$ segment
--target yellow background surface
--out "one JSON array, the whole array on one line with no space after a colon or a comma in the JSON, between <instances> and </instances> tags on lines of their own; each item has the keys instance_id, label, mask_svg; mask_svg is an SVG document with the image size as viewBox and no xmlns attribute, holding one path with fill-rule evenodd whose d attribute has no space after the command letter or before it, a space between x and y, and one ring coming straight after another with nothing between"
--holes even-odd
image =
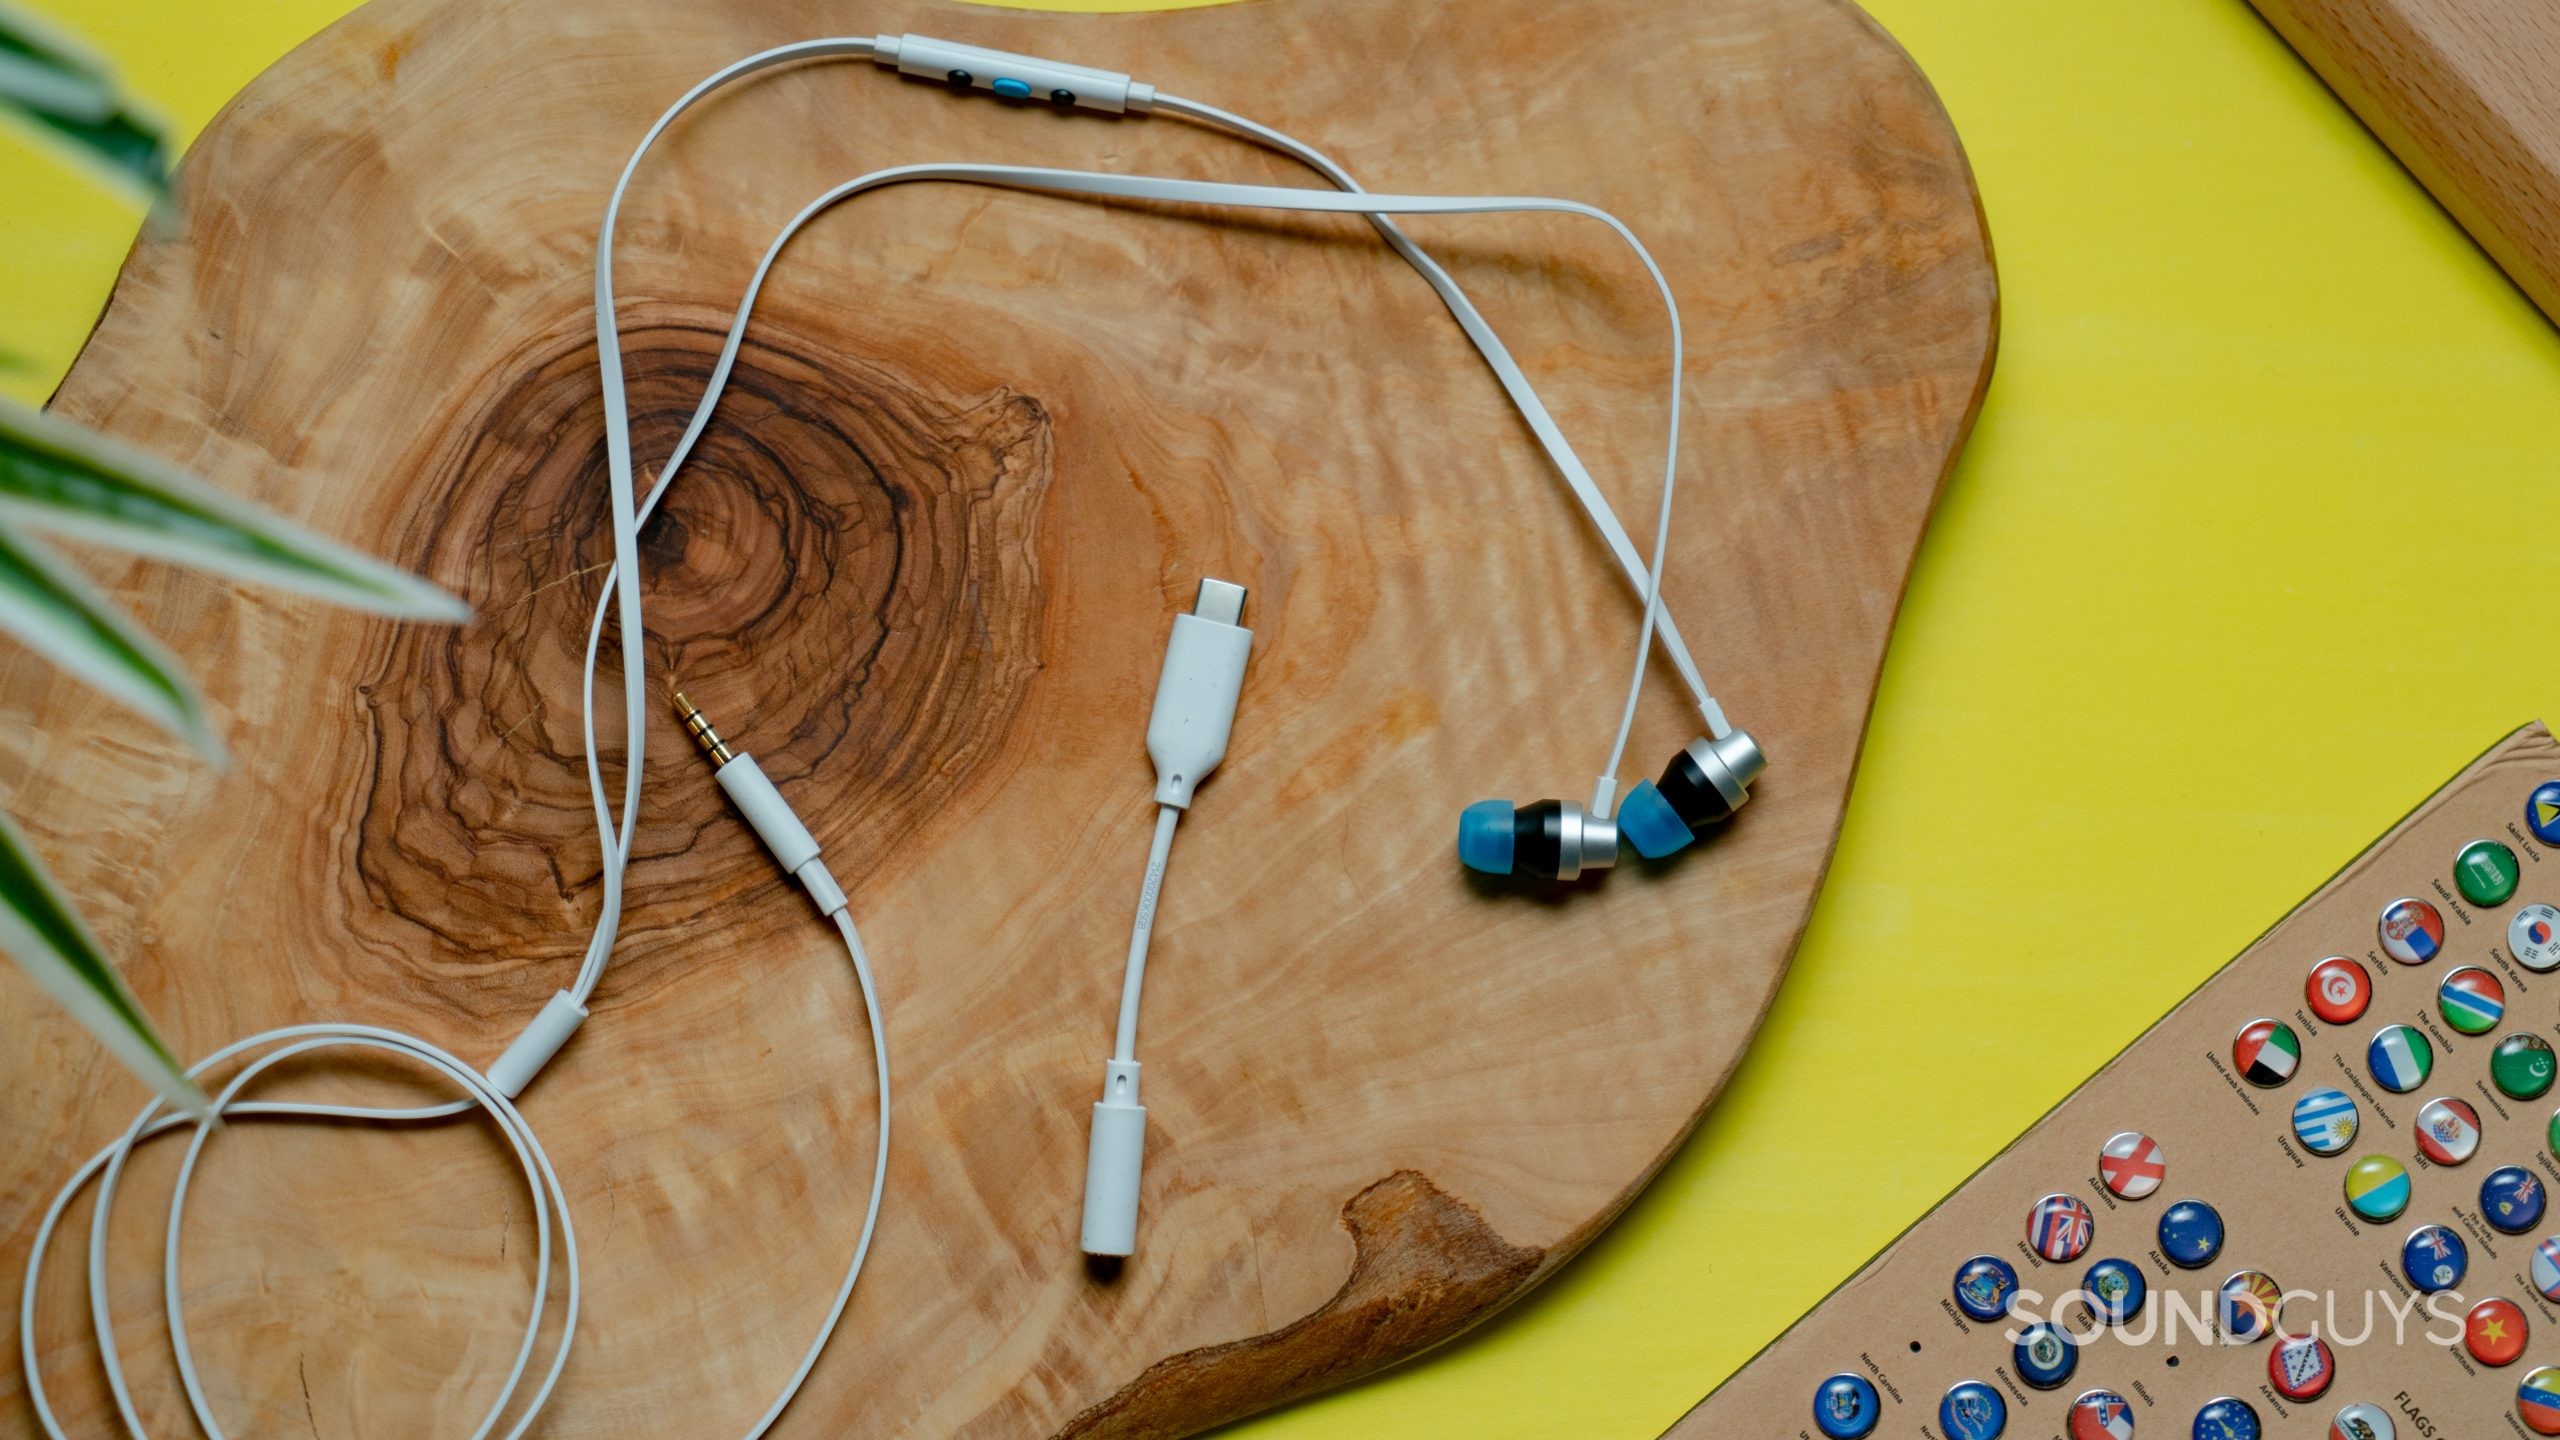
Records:
<instances>
[{"instance_id":1,"label":"yellow background surface","mask_svg":"<svg viewBox=\"0 0 2560 1440\"><path fill-rule=\"evenodd\" d=\"M2001 264L2005 322L1999 372L1925 546L1891 653L1837 862L1766 1032L1700 1133L1614 1229L1542 1291L1467 1339L1393 1375L1241 1427L1251 1438L1652 1436L2422 796L2509 727L2551 712L2560 557L2560 338L2240 0L1869 0L1935 81L1973 157ZM102 303L137 217L10 137L0 136L0 345L23 362L1 385L31 399L48 393ZM274 57L349 7L339 0L53 0L187 136Z\"/></svg>"}]
</instances>

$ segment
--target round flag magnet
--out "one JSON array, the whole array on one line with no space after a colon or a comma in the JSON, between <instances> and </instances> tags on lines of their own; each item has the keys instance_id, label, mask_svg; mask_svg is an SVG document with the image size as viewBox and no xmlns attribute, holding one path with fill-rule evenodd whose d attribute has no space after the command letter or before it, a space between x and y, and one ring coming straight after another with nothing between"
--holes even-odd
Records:
<instances>
[{"instance_id":1,"label":"round flag magnet","mask_svg":"<svg viewBox=\"0 0 2560 1440\"><path fill-rule=\"evenodd\" d=\"M2546 1366L2537 1368L2523 1377L2517 1392L2517 1415L2532 1433L2545 1436L2560 1435L2560 1368Z\"/></svg>"},{"instance_id":2,"label":"round flag magnet","mask_svg":"<svg viewBox=\"0 0 2560 1440\"><path fill-rule=\"evenodd\" d=\"M2372 981L2362 965L2347 957L2333 956L2322 959L2311 970L2306 981L2306 998L2313 1015L2328 1024L2348 1024L2361 1017L2369 1005L2372 992ZM2560 921L2560 913L2555 913L2555 921Z\"/></svg>"},{"instance_id":3,"label":"round flag magnet","mask_svg":"<svg viewBox=\"0 0 2560 1440\"><path fill-rule=\"evenodd\" d=\"M2099 1260L2085 1272L2082 1289L2094 1313L2107 1324L2121 1324L2138 1315L2145 1301L2147 1288L2141 1272L2130 1262L2117 1257Z\"/></svg>"},{"instance_id":4,"label":"round flag magnet","mask_svg":"<svg viewBox=\"0 0 2560 1440\"><path fill-rule=\"evenodd\" d=\"M2122 1395L2106 1389L2092 1389L2075 1398L2068 1425L2068 1440L2131 1440L2135 1433L2131 1407Z\"/></svg>"},{"instance_id":5,"label":"round flag magnet","mask_svg":"<svg viewBox=\"0 0 2560 1440\"><path fill-rule=\"evenodd\" d=\"M2527 1340L2526 1318L2520 1308L2509 1300L2494 1297L2480 1302L2470 1310L2465 1320L2464 1345L2474 1359L2487 1366L2498 1367L2513 1363L2522 1353Z\"/></svg>"},{"instance_id":6,"label":"round flag magnet","mask_svg":"<svg viewBox=\"0 0 2560 1440\"><path fill-rule=\"evenodd\" d=\"M2433 959L2441 950L2445 933L2443 918L2431 903L2415 898L2402 898L2385 907L2378 924L2378 938L2385 953L2403 965L2419 965Z\"/></svg>"},{"instance_id":7,"label":"round flag magnet","mask_svg":"<svg viewBox=\"0 0 2560 1440\"><path fill-rule=\"evenodd\" d=\"M2459 1284L2467 1270L2467 1245L2458 1234L2443 1225L2427 1224L2415 1229L2403 1244L2401 1262L2403 1273L2417 1290L2430 1294L2449 1289Z\"/></svg>"},{"instance_id":8,"label":"round flag magnet","mask_svg":"<svg viewBox=\"0 0 2560 1440\"><path fill-rule=\"evenodd\" d=\"M2382 1155L2368 1155L2351 1165L2345 1180L2345 1195L2352 1209L2365 1220L2387 1221L2400 1215L2409 1203L2411 1188L2405 1167L2398 1160Z\"/></svg>"},{"instance_id":9,"label":"round flag magnet","mask_svg":"<svg viewBox=\"0 0 2560 1440\"><path fill-rule=\"evenodd\" d=\"M2456 1097L2438 1097L2423 1103L2416 1115L2417 1140L2422 1153L2433 1163L2443 1166L2457 1166L2468 1160L2476 1152L2480 1139L2480 1123L2476 1109L2467 1102Z\"/></svg>"},{"instance_id":10,"label":"round flag magnet","mask_svg":"<svg viewBox=\"0 0 2560 1440\"><path fill-rule=\"evenodd\" d=\"M1959 1268L1954 1280L1954 1298L1960 1309L1973 1320L1986 1323L1998 1320L2006 1314L2019 1285L2015 1269L1997 1256L1981 1255L1968 1260Z\"/></svg>"},{"instance_id":11,"label":"round flag magnet","mask_svg":"<svg viewBox=\"0 0 2560 1440\"><path fill-rule=\"evenodd\" d=\"M2221 1284L2218 1299L2218 1312L2223 1329L2233 1340L2245 1343L2264 1338L2274 1327L2282 1307L2282 1291L2268 1275L2261 1271L2245 1270L2230 1275Z\"/></svg>"},{"instance_id":12,"label":"round flag magnet","mask_svg":"<svg viewBox=\"0 0 2560 1440\"><path fill-rule=\"evenodd\" d=\"M2261 1018L2249 1022L2236 1034L2232 1052L2235 1065L2250 1083L2263 1087L2282 1085L2293 1074L2299 1063L2301 1049L2299 1039L2289 1025L2272 1019Z\"/></svg>"},{"instance_id":13,"label":"round flag magnet","mask_svg":"<svg viewBox=\"0 0 2560 1440\"><path fill-rule=\"evenodd\" d=\"M1826 1380L1816 1393L1814 1411L1817 1428L1829 1440L1862 1440L1874 1431L1881 1416L1880 1398L1873 1384L1863 1376L1843 1373Z\"/></svg>"},{"instance_id":14,"label":"round flag magnet","mask_svg":"<svg viewBox=\"0 0 2560 1440\"><path fill-rule=\"evenodd\" d=\"M2092 1214L2086 1203L2069 1194L2057 1193L2041 1198L2032 1208L2027 1227L2029 1244L2042 1258L2054 1262L2068 1262L2076 1259L2085 1251L2093 1237L2094 1223Z\"/></svg>"},{"instance_id":15,"label":"round flag magnet","mask_svg":"<svg viewBox=\"0 0 2560 1440\"><path fill-rule=\"evenodd\" d=\"M2537 973L2546 973L2560 966L2560 910L2546 904L2532 904L2524 907L2511 919L2508 933L2509 951L2520 964Z\"/></svg>"},{"instance_id":16,"label":"round flag magnet","mask_svg":"<svg viewBox=\"0 0 2560 1440\"><path fill-rule=\"evenodd\" d=\"M2465 899L2477 906L2489 908L2503 904L2514 894L2520 875L2518 860L2512 849L2496 841L2483 839L2469 843L2459 851L2454 866L2457 886Z\"/></svg>"},{"instance_id":17,"label":"round flag magnet","mask_svg":"<svg viewBox=\"0 0 2560 1440\"><path fill-rule=\"evenodd\" d=\"M2530 1278L2537 1291L2547 1299L2560 1300L2560 1238L2545 1237L2536 1247L2529 1261Z\"/></svg>"},{"instance_id":18,"label":"round flag magnet","mask_svg":"<svg viewBox=\"0 0 2560 1440\"><path fill-rule=\"evenodd\" d=\"M2163 1213L2158 1226L2158 1239L2163 1256L2182 1268L2196 1268L2209 1263L2219 1254L2224 1238L2223 1222L2213 1206L2199 1200L2188 1199L2173 1203Z\"/></svg>"},{"instance_id":19,"label":"round flag magnet","mask_svg":"<svg viewBox=\"0 0 2560 1440\"><path fill-rule=\"evenodd\" d=\"M2528 827L2537 839L2548 845L2560 845L2560 781L2544 782L2530 793L2525 809Z\"/></svg>"},{"instance_id":20,"label":"round flag magnet","mask_svg":"<svg viewBox=\"0 0 2560 1440\"><path fill-rule=\"evenodd\" d=\"M2272 1349L2269 1356L2268 1369L2271 1385L2286 1399L2302 1402L2314 1400L2327 1391L2335 1375L2334 1356L2325 1342L2312 1335L2283 1337Z\"/></svg>"},{"instance_id":21,"label":"round flag magnet","mask_svg":"<svg viewBox=\"0 0 2560 1440\"><path fill-rule=\"evenodd\" d=\"M2007 1425L2006 1405L1998 1391L1980 1381L1966 1380L1951 1387L1942 1398L1939 1409L1940 1430L1949 1440L1998 1440Z\"/></svg>"},{"instance_id":22,"label":"round flag magnet","mask_svg":"<svg viewBox=\"0 0 2560 1440\"><path fill-rule=\"evenodd\" d=\"M2197 1413L2191 1431L2194 1440L2261 1440L2262 1431L2255 1410L2245 1402L2234 1397L2220 1397L2206 1403Z\"/></svg>"},{"instance_id":23,"label":"round flag magnet","mask_svg":"<svg viewBox=\"0 0 2560 1440\"><path fill-rule=\"evenodd\" d=\"M2368 1046L2368 1066L2375 1080L2388 1090L2404 1094L2424 1083L2432 1068L2434 1058L2431 1044L2423 1033L2407 1024L2391 1024L2376 1032Z\"/></svg>"},{"instance_id":24,"label":"round flag magnet","mask_svg":"<svg viewBox=\"0 0 2560 1440\"><path fill-rule=\"evenodd\" d=\"M2501 1092L2514 1099L2528 1100L2537 1099L2552 1088L2555 1071L2553 1046L2539 1035L2529 1032L2519 1032L2502 1038L2493 1050L2490 1067L2492 1080Z\"/></svg>"},{"instance_id":25,"label":"round flag magnet","mask_svg":"<svg viewBox=\"0 0 2560 1440\"><path fill-rule=\"evenodd\" d=\"M2102 1147L2099 1165L2102 1182L2110 1192L2121 1198L2136 1200L2146 1198L2157 1190L2165 1178L2165 1158L2160 1146L2148 1136L2139 1132L2127 1131L2111 1136Z\"/></svg>"},{"instance_id":26,"label":"round flag magnet","mask_svg":"<svg viewBox=\"0 0 2560 1440\"><path fill-rule=\"evenodd\" d=\"M2026 1327L2013 1347L2013 1365L2020 1380L2036 1389L2053 1389L2065 1383L2076 1368L2077 1345L2057 1327L2045 1322Z\"/></svg>"},{"instance_id":27,"label":"round flag magnet","mask_svg":"<svg viewBox=\"0 0 2560 1440\"><path fill-rule=\"evenodd\" d=\"M2341 1090L2324 1088L2307 1093L2293 1108L2292 1123L2297 1140L2313 1154L2327 1156L2341 1153L2352 1144L2359 1127L2358 1111L2352 1099Z\"/></svg>"},{"instance_id":28,"label":"round flag magnet","mask_svg":"<svg viewBox=\"0 0 2560 1440\"><path fill-rule=\"evenodd\" d=\"M2479 967L2464 967L2448 973L2438 987L2438 1008L2447 1024L2460 1033L2468 1035L2484 1034L2496 1026L2504 1011L2504 987L2493 974Z\"/></svg>"},{"instance_id":29,"label":"round flag magnet","mask_svg":"<svg viewBox=\"0 0 2560 1440\"><path fill-rule=\"evenodd\" d=\"M2397 1440L2396 1426L2390 1414L2381 1407L2370 1403L2355 1403L2343 1407L2334 1419L2329 1432L2330 1440Z\"/></svg>"},{"instance_id":30,"label":"round flag magnet","mask_svg":"<svg viewBox=\"0 0 2560 1440\"><path fill-rule=\"evenodd\" d=\"M2482 1218L2504 1233L2519 1234L2534 1228L2543 1216L2547 1199L2546 1191L2533 1173L2522 1167L2509 1165L2498 1168L2483 1179L2479 1195Z\"/></svg>"}]
</instances>

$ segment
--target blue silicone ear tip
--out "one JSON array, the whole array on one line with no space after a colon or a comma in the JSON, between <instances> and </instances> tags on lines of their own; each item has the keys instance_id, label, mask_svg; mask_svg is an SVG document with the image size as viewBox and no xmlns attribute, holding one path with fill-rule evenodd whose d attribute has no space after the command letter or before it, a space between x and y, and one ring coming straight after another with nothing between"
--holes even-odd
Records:
<instances>
[{"instance_id":1,"label":"blue silicone ear tip","mask_svg":"<svg viewBox=\"0 0 2560 1440\"><path fill-rule=\"evenodd\" d=\"M1462 812L1459 829L1459 857L1467 868L1494 875L1509 875L1514 867L1514 807L1509 801L1487 800L1468 805Z\"/></svg>"},{"instance_id":2,"label":"blue silicone ear tip","mask_svg":"<svg viewBox=\"0 0 2560 1440\"><path fill-rule=\"evenodd\" d=\"M1638 783L1623 799L1616 818L1622 835L1645 858L1656 861L1675 853L1693 842L1694 834L1650 779Z\"/></svg>"}]
</instances>

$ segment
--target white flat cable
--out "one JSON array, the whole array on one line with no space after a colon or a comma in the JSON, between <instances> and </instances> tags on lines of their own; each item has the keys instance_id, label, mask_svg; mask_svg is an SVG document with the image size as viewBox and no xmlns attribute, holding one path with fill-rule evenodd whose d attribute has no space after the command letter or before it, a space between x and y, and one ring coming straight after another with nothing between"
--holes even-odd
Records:
<instances>
[{"instance_id":1,"label":"white flat cable","mask_svg":"<svg viewBox=\"0 0 2560 1440\"><path fill-rule=\"evenodd\" d=\"M643 508L634 503L627 410L612 314L610 255L614 217L640 157L636 152L614 191L600 245L596 292L608 422L607 441L615 565L600 597L580 688L587 772L603 850L603 905L573 990L554 997L515 1046L485 1075L428 1041L379 1027L337 1024L289 1026L252 1035L216 1051L189 1069L191 1078L267 1046L218 1092L204 1117L163 1113L159 1100L145 1106L125 1132L76 1171L50 1204L31 1247L20 1307L20 1357L32 1407L47 1436L68 1440L44 1387L36 1349L36 1308L45 1251L71 1201L94 1178L100 1186L88 1251L91 1320L107 1385L126 1433L147 1435L124 1375L106 1284L109 1215L124 1165L139 1142L192 1124L195 1134L173 1187L165 1242L163 1282L172 1346L191 1410L206 1435L224 1437L195 1366L178 1279L182 1220L197 1161L217 1118L317 1118L398 1123L434 1122L482 1109L498 1124L526 1177L537 1215L537 1264L533 1300L511 1369L471 1437L482 1440L496 1429L518 1398L547 1313L554 1220L558 1224L566 1294L559 1338L545 1373L506 1432L507 1440L524 1436L553 1394L574 1341L580 1292L579 1261L564 1191L537 1137L513 1104L513 1093L577 1026L615 942L642 785L647 701L637 526L662 497L677 465L666 466ZM272 1065L297 1054L348 1047L391 1051L446 1077L470 1098L440 1105L398 1108L240 1100L241 1093ZM873 1044L879 1105L878 1142L866 1214L849 1268L817 1336L781 1392L745 1436L751 1440L766 1433L798 1392L847 1306L875 1232L884 1183L891 1105L883 1020L868 958L841 894L814 855L793 871L838 927L861 989ZM594 719L594 689L602 619L609 605L619 610L622 630L626 784L618 827L601 773ZM867 42L802 46L798 53L741 62L717 82L808 55L864 53ZM708 81L673 108L648 135L652 142L679 111L715 85ZM540 1054L523 1061L526 1039L539 1039ZM513 1073L515 1085L496 1083L501 1073ZM717 391L700 407L707 418Z\"/></svg>"},{"instance_id":2,"label":"white flat cable","mask_svg":"<svg viewBox=\"0 0 2560 1440\"><path fill-rule=\"evenodd\" d=\"M1626 226L1589 206L1531 198L1362 196L1346 172L1305 144L1212 107L1157 95L1157 107L1280 149L1309 164L1353 194L1327 196L1319 192L996 166L899 167L838 188L792 221L761 263L691 423L645 501L637 501L611 280L611 241L620 203L642 156L675 118L709 92L758 71L806 59L871 54L868 38L838 38L780 47L729 65L687 92L648 132L614 189L599 247L596 288L600 364L607 412L608 470L616 561L591 626L581 690L588 777L604 852L604 904L575 985L547 1006L525 1038L545 1037L524 1078L574 1029L613 949L640 794L646 711L636 536L704 429L732 369L757 290L789 235L829 204L878 185L936 178L1097 196L1364 214L1435 289L1489 364L1645 601L1635 678L1594 809L1607 810L1652 635L1657 630L1714 734L1729 729L1661 603L1659 587L1676 466L1680 363L1677 309L1658 269ZM1399 213L1474 213L1502 210L1548 210L1600 218L1634 247L1661 291L1673 328L1670 434L1652 564L1646 565L1515 363L1452 278L1386 218ZM507 1433L511 1440L529 1428L553 1392L574 1335L579 1264L558 1179L507 1092L427 1042L370 1026L295 1026L251 1036L199 1062L195 1074L266 1044L288 1047L252 1063L221 1094L214 1113L235 1116L359 1118L389 1123L439 1120L482 1108L498 1119L535 1189L538 1211L561 1221L569 1301L560 1342L544 1379ZM343 1044L393 1050L449 1076L473 1098L409 1110L238 1100L248 1081L284 1055ZM138 1141L193 1121L159 1114L156 1103L66 1183L41 1227L21 1300L21 1355L32 1401L49 1436L64 1436L42 1388L34 1347L34 1313L43 1249L71 1198L94 1176L104 1176L90 1252L93 1318L111 1390L129 1434L144 1434L122 1375L104 1295L106 1209L123 1162ZM890 1097L881 1019L866 956L838 892L833 910L862 987L874 1042L881 1105L880 1148L861 1240L826 1323L779 1397L747 1436L762 1436L797 1392L845 1308L871 1241L884 1181ZM616 825L602 776L594 725L594 677L607 609L621 612L627 771L620 825ZM221 1436L193 1370L175 1278L185 1190L209 1127L201 1123L174 1195L165 1271L174 1340L194 1415L209 1435ZM474 1438L491 1433L517 1394L541 1324L548 1266L514 1367ZM1121 1049L1133 1051L1136 1003L1152 906L1142 901L1123 1006ZM1159 888L1172 827L1160 818L1146 896Z\"/></svg>"}]
</instances>

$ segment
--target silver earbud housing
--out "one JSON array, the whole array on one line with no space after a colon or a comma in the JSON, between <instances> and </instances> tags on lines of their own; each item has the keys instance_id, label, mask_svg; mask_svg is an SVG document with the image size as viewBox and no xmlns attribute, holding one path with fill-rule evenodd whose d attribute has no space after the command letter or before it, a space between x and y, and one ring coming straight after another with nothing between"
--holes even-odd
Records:
<instances>
[{"instance_id":1,"label":"silver earbud housing","mask_svg":"<svg viewBox=\"0 0 2560 1440\"><path fill-rule=\"evenodd\" d=\"M1722 739L1697 738L1684 748L1731 810L1739 810L1749 800L1749 787L1766 769L1766 758L1756 741L1747 731L1735 730Z\"/></svg>"},{"instance_id":2,"label":"silver earbud housing","mask_svg":"<svg viewBox=\"0 0 2560 1440\"><path fill-rule=\"evenodd\" d=\"M1578 802L1562 802L1561 807L1557 880L1572 881L1588 870L1613 868L1618 855L1619 835L1616 820L1592 817Z\"/></svg>"}]
</instances>

